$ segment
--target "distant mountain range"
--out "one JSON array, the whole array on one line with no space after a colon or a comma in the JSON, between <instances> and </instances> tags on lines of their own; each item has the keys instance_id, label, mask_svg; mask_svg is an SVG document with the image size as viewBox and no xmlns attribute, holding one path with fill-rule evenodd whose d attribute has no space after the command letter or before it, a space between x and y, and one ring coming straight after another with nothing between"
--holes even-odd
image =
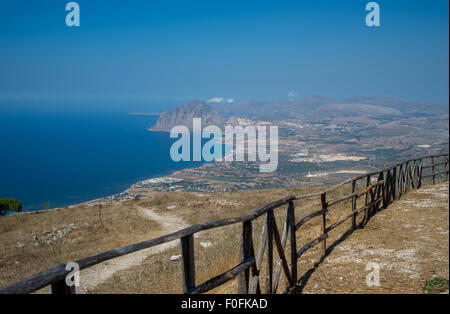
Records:
<instances>
[{"instance_id":1,"label":"distant mountain range","mask_svg":"<svg viewBox=\"0 0 450 314\"><path fill-rule=\"evenodd\" d=\"M388 107L372 105L361 103L332 103L330 104L322 105L313 111L308 114L308 116L320 118L320 117L331 118L349 118L358 117L375 118L391 116L392 117L398 117L403 115L401 111Z\"/></svg>"},{"instance_id":2,"label":"distant mountain range","mask_svg":"<svg viewBox=\"0 0 450 314\"><path fill-rule=\"evenodd\" d=\"M210 105L219 113L227 117L232 116L238 116L256 119L268 119L266 120L278 119L311 117L320 116L325 118L338 117L362 116L369 117L378 117L382 115L389 115L412 116L434 114L448 114L449 110L448 103L423 102L407 100L385 95L375 95L377 96L357 97L350 97L339 99L317 96L276 100L243 100L232 103L214 103Z\"/></svg>"},{"instance_id":3,"label":"distant mountain range","mask_svg":"<svg viewBox=\"0 0 450 314\"><path fill-rule=\"evenodd\" d=\"M197 117L202 118L202 125L215 125L222 128L229 117L240 117L261 120L282 120L296 118L327 119L340 118L388 118L411 117L448 114L449 110L448 103L438 103L411 101L390 96L380 96L350 97L339 99L317 96L312 97L277 100L243 100L232 103L225 101L206 104L199 100L194 100L171 110L163 111L156 123L150 130L157 131L170 131L174 126L181 125L187 126L191 131L192 127L192 118Z\"/></svg>"}]
</instances>

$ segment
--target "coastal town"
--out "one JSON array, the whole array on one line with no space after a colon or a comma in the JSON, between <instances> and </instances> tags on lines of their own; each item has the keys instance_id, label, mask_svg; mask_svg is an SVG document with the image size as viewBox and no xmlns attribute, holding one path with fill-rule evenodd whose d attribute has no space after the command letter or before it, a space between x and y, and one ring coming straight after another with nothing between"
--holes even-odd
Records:
<instances>
[{"instance_id":1,"label":"coastal town","mask_svg":"<svg viewBox=\"0 0 450 314\"><path fill-rule=\"evenodd\" d=\"M444 151L448 148L448 115L421 118L419 123L416 117L405 117L401 119L375 118L317 119L309 118L266 121L235 117L229 118L227 122L232 125L245 127L251 125L278 126L279 133L278 150L278 166L275 172L263 173L259 171L260 161L225 161L224 159L212 162L201 163L196 167L189 167L172 173L166 176L151 178L135 183L123 192L85 203L93 204L151 197L155 193L178 192L195 192L202 193L229 192L253 189L282 188L304 188L335 184L353 176L373 171L411 156L421 156ZM409 127L414 123L415 128ZM435 132L436 128L442 132ZM245 141L242 145L249 145ZM383 132L387 129L388 133Z\"/></svg>"}]
</instances>

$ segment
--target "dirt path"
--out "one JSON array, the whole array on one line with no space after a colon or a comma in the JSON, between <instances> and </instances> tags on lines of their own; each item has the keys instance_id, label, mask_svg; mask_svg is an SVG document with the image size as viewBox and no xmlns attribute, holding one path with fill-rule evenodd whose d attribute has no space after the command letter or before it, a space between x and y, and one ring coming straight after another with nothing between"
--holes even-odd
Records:
<instances>
[{"instance_id":1,"label":"dirt path","mask_svg":"<svg viewBox=\"0 0 450 314\"><path fill-rule=\"evenodd\" d=\"M334 248L322 263L317 266L306 279L302 286L297 287L297 292L306 293L422 293L425 280L431 279L437 276L449 279L449 186L447 182L433 186L426 186L419 190L410 192L384 210L376 214L363 229L357 230ZM366 270L368 263L375 263L379 265L379 286L373 286L369 287L366 283L366 277L374 268Z\"/></svg>"},{"instance_id":2,"label":"dirt path","mask_svg":"<svg viewBox=\"0 0 450 314\"><path fill-rule=\"evenodd\" d=\"M155 247L143 250L107 261L89 268L85 270L81 271L80 283L80 287L77 287L77 293L87 293L97 286L110 278L117 272L138 265L149 256L175 246L178 245L178 242L172 241ZM180 217L166 214L162 215L155 212L154 210L141 207L136 207L141 211L144 218L154 220L162 225L162 230L161 235L168 234L187 227L187 224Z\"/></svg>"}]
</instances>

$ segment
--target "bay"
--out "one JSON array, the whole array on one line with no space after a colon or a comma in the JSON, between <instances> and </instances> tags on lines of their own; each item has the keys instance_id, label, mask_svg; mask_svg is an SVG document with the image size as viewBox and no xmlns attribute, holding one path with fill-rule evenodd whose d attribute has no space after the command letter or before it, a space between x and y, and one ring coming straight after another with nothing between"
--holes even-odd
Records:
<instances>
[{"instance_id":1,"label":"bay","mask_svg":"<svg viewBox=\"0 0 450 314\"><path fill-rule=\"evenodd\" d=\"M61 207L111 195L121 192L137 181L165 175L184 168L200 166L203 162L173 162L170 157L170 147L174 140L165 132L151 132L146 130L156 122L158 116L146 115L130 115L129 112L160 112L163 106L115 106L82 104L60 104L56 101L49 105L41 104L34 100L32 105L22 103L11 105L0 104L0 197L10 197L23 201L23 210L28 211L43 209L47 201L50 208Z\"/></svg>"}]
</instances>

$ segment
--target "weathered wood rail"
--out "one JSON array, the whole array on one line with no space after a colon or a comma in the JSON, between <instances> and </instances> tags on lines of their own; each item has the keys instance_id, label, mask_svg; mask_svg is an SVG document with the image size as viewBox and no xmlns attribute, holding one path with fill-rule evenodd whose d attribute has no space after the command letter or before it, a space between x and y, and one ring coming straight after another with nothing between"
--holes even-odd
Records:
<instances>
[{"instance_id":1,"label":"weathered wood rail","mask_svg":"<svg viewBox=\"0 0 450 314\"><path fill-rule=\"evenodd\" d=\"M434 184L440 179L448 180L449 170L449 153L411 159L384 169L349 179L325 191L301 196L292 195L276 201L243 216L197 224L170 234L149 240L115 249L76 261L81 270L111 259L178 239L180 239L182 258L183 292L189 294L204 293L225 283L234 278L238 278L237 293L261 293L260 274L265 254L266 259L265 272L265 293L276 293L282 271L290 288L298 282L298 261L306 251L321 243L321 255L326 256L328 233L349 219L352 221L351 229L364 226L373 214L401 197L411 189L419 189L427 178L431 178L430 183ZM229 270L200 284L196 284L195 273L194 236L197 232L237 224L242 223L241 241L239 263ZM70 271L66 269L66 264L60 264L1 290L1 294L30 293L50 285L53 294L74 294L76 288L67 286L65 280ZM321 218L321 235L298 248L296 234L306 222L317 217ZM294 202L320 196L321 208L296 221ZM327 215L335 205L351 200L352 205L350 211L344 218L327 226ZM254 248L252 222L265 214L258 249ZM286 218L280 235L275 219L274 210L287 204ZM338 189L351 183L351 193L338 199L328 200L327 196ZM364 196L364 205L357 209L357 200ZM357 226L357 215L364 212L363 221ZM286 256L285 251L288 237L290 244L290 255ZM274 268L274 250L278 253ZM357 186L362 189L358 193Z\"/></svg>"}]
</instances>

